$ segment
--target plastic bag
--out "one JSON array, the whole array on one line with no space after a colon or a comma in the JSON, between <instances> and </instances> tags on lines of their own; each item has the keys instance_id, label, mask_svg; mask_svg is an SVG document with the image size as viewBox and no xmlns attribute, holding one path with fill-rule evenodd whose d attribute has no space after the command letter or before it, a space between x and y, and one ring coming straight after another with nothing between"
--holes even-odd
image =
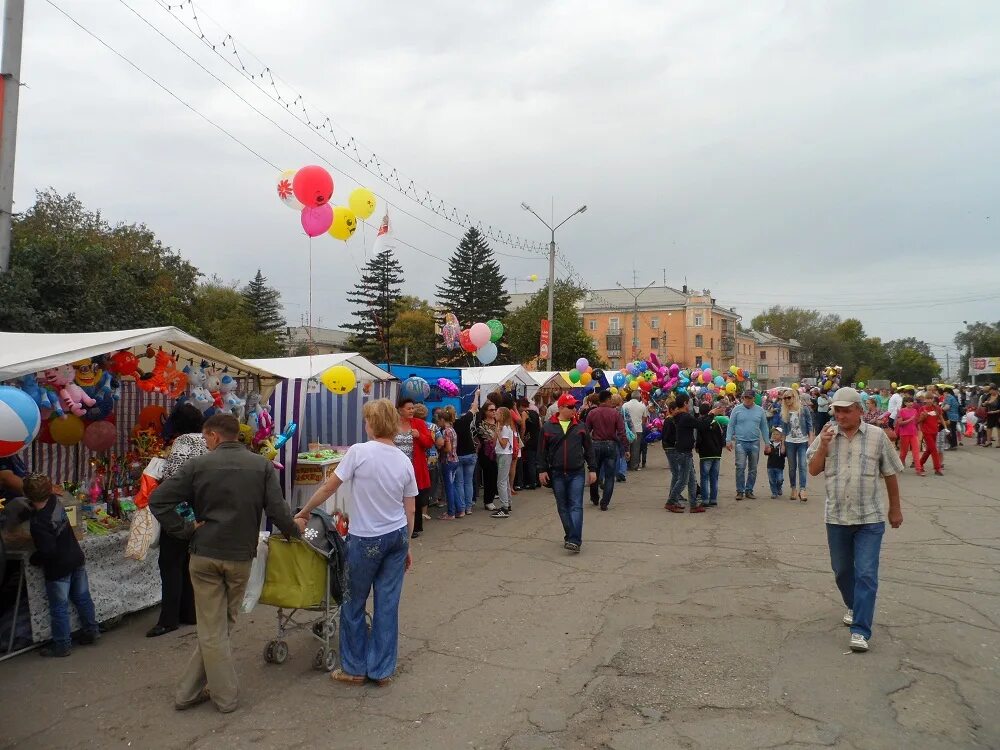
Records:
<instances>
[{"instance_id":1,"label":"plastic bag","mask_svg":"<svg viewBox=\"0 0 1000 750\"><path fill-rule=\"evenodd\" d=\"M166 467L166 461L158 457L154 457L149 462L143 472L140 479L140 487L134 499L137 508L146 508L149 502L149 498L152 493L159 485Z\"/></svg>"},{"instance_id":2,"label":"plastic bag","mask_svg":"<svg viewBox=\"0 0 1000 750\"><path fill-rule=\"evenodd\" d=\"M268 540L268 552L264 586L259 599L260 603L288 609L302 609L315 608L323 604L327 585L327 560L323 554L304 541L298 539L286 540L282 537L271 535Z\"/></svg>"},{"instance_id":3,"label":"plastic bag","mask_svg":"<svg viewBox=\"0 0 1000 750\"><path fill-rule=\"evenodd\" d=\"M253 561L241 608L243 613L250 613L255 608L264 587L268 554L268 542L269 532L260 532L256 556Z\"/></svg>"},{"instance_id":4,"label":"plastic bag","mask_svg":"<svg viewBox=\"0 0 1000 750\"><path fill-rule=\"evenodd\" d=\"M132 519L125 551L125 557L139 561L144 561L150 548L159 536L161 526L148 507L142 507L134 513Z\"/></svg>"}]
</instances>

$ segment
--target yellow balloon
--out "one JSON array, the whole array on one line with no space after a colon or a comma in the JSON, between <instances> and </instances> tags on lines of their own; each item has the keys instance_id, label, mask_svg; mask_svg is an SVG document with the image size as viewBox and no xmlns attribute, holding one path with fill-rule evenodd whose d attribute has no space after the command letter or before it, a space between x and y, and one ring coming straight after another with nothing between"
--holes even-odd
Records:
<instances>
[{"instance_id":1,"label":"yellow balloon","mask_svg":"<svg viewBox=\"0 0 1000 750\"><path fill-rule=\"evenodd\" d=\"M612 395L617 395L619 391L617 387L613 386L609 388L609 390Z\"/></svg>"},{"instance_id":2,"label":"yellow balloon","mask_svg":"<svg viewBox=\"0 0 1000 750\"><path fill-rule=\"evenodd\" d=\"M793 383L791 386L792 389L798 392L799 386L800 388L799 383Z\"/></svg>"},{"instance_id":3,"label":"yellow balloon","mask_svg":"<svg viewBox=\"0 0 1000 750\"><path fill-rule=\"evenodd\" d=\"M592 380L592 375L588 372L582 372L580 378L580 385L585 386L589 385Z\"/></svg>"},{"instance_id":4,"label":"yellow balloon","mask_svg":"<svg viewBox=\"0 0 1000 750\"><path fill-rule=\"evenodd\" d=\"M539 281L538 280L538 275L536 274L531 274L529 278L530 278L530 281L535 282Z\"/></svg>"},{"instance_id":5,"label":"yellow balloon","mask_svg":"<svg viewBox=\"0 0 1000 750\"><path fill-rule=\"evenodd\" d=\"M897 389L897 384L896 382L892 382L891 385L891 387L893 390Z\"/></svg>"},{"instance_id":6,"label":"yellow balloon","mask_svg":"<svg viewBox=\"0 0 1000 750\"><path fill-rule=\"evenodd\" d=\"M357 228L357 218L354 212L350 208L342 206L338 206L334 208L334 217L332 225L328 231L331 236L336 239L346 241L354 234Z\"/></svg>"},{"instance_id":7,"label":"yellow balloon","mask_svg":"<svg viewBox=\"0 0 1000 750\"><path fill-rule=\"evenodd\" d=\"M368 219L374 212L376 208L376 196L367 188L360 187L351 192L348 202L349 207L359 219Z\"/></svg>"},{"instance_id":8,"label":"yellow balloon","mask_svg":"<svg viewBox=\"0 0 1000 750\"><path fill-rule=\"evenodd\" d=\"M356 376L350 368L342 365L336 365L323 372L320 377L320 381L327 389L336 394L341 395L348 393L356 387Z\"/></svg>"},{"instance_id":9,"label":"yellow balloon","mask_svg":"<svg viewBox=\"0 0 1000 750\"><path fill-rule=\"evenodd\" d=\"M735 394L737 390L737 386L734 382L730 382L726 385L725 389L728 394Z\"/></svg>"},{"instance_id":10,"label":"yellow balloon","mask_svg":"<svg viewBox=\"0 0 1000 750\"><path fill-rule=\"evenodd\" d=\"M72 446L80 443L83 438L85 429L85 424L81 418L73 414L69 414L64 418L57 418L50 423L50 433L54 441L60 445L65 446Z\"/></svg>"}]
</instances>

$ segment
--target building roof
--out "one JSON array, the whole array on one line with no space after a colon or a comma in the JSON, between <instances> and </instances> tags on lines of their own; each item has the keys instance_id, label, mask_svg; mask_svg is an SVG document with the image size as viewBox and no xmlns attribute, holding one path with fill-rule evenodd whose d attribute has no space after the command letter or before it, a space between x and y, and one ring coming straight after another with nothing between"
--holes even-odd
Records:
<instances>
[{"instance_id":1,"label":"building roof","mask_svg":"<svg viewBox=\"0 0 1000 750\"><path fill-rule=\"evenodd\" d=\"M340 329L305 326L295 326L288 329L289 340L293 343L310 342L319 345L335 346L343 348L347 346L350 333Z\"/></svg>"},{"instance_id":2,"label":"building roof","mask_svg":"<svg viewBox=\"0 0 1000 750\"><path fill-rule=\"evenodd\" d=\"M751 329L747 331L755 340L758 346L784 346L789 348L800 349L802 348L801 344L795 339L790 339L786 340L765 332L756 331Z\"/></svg>"},{"instance_id":3,"label":"building roof","mask_svg":"<svg viewBox=\"0 0 1000 750\"><path fill-rule=\"evenodd\" d=\"M593 312L631 311L635 304L635 295L638 294L638 306L640 310L683 309L688 303L701 304L700 302L692 302L694 298L712 298L708 290L691 290L687 292L666 286L654 286L644 290L642 288L624 289L619 287L613 288L588 290L577 304L580 313ZM528 302L537 292L530 293L511 294L509 309L514 310ZM737 318L739 314L714 302L713 306L722 314Z\"/></svg>"}]
</instances>

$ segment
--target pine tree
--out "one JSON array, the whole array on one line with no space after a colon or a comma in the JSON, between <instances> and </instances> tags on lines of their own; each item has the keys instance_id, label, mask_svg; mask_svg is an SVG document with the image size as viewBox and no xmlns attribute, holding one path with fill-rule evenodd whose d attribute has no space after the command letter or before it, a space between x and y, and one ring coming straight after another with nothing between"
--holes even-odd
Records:
<instances>
[{"instance_id":1,"label":"pine tree","mask_svg":"<svg viewBox=\"0 0 1000 750\"><path fill-rule=\"evenodd\" d=\"M392 326L398 314L403 278L403 270L390 247L379 253L366 263L360 279L347 295L347 300L358 308L352 313L356 320L342 327L352 332L349 344L351 349L376 362L392 361L397 358L391 350L389 340Z\"/></svg>"},{"instance_id":2,"label":"pine tree","mask_svg":"<svg viewBox=\"0 0 1000 750\"><path fill-rule=\"evenodd\" d=\"M279 291L267 285L267 280L259 268L256 275L241 291L244 307L253 323L254 330L259 334L272 339L277 343L284 343L287 324L283 315Z\"/></svg>"},{"instance_id":3,"label":"pine tree","mask_svg":"<svg viewBox=\"0 0 1000 750\"><path fill-rule=\"evenodd\" d=\"M480 231L473 226L466 233L449 261L449 271L442 284L436 286L437 296L443 313L450 312L457 317L463 330L477 322L485 322L491 319L502 319L506 316L510 298L504 287L506 280L490 246ZM460 349L449 351L439 344L438 359L441 364L454 364L467 362L467 355ZM507 362L507 347L502 338L498 345L500 351L496 363Z\"/></svg>"}]
</instances>

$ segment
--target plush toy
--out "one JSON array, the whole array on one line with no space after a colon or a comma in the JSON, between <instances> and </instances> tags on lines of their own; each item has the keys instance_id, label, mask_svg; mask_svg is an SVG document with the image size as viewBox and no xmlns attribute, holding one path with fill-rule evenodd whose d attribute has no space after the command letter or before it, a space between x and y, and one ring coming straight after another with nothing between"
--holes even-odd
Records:
<instances>
[{"instance_id":1,"label":"plush toy","mask_svg":"<svg viewBox=\"0 0 1000 750\"><path fill-rule=\"evenodd\" d=\"M259 414L261 410L260 402L261 398L260 394L256 392L251 392L247 395L245 404L246 422L255 436L259 428Z\"/></svg>"},{"instance_id":2,"label":"plush toy","mask_svg":"<svg viewBox=\"0 0 1000 750\"><path fill-rule=\"evenodd\" d=\"M283 433L274 440L274 448L280 451L284 446L294 435L297 429L297 425L295 422L291 422L286 428Z\"/></svg>"},{"instance_id":3,"label":"plush toy","mask_svg":"<svg viewBox=\"0 0 1000 750\"><path fill-rule=\"evenodd\" d=\"M35 401L40 410L47 410L55 414L60 417L65 417L65 413L60 403L57 395L53 392L39 384L37 375L31 374L21 377L20 382L21 388ZM48 415L43 411L43 417Z\"/></svg>"},{"instance_id":4,"label":"plush toy","mask_svg":"<svg viewBox=\"0 0 1000 750\"><path fill-rule=\"evenodd\" d=\"M237 417L237 419L242 419L245 401L233 392L225 394L223 398L223 409Z\"/></svg>"},{"instance_id":5,"label":"plush toy","mask_svg":"<svg viewBox=\"0 0 1000 750\"><path fill-rule=\"evenodd\" d=\"M110 356L107 361L106 369L115 375L122 377L129 377L138 378L141 374L139 367L139 359L133 354L125 349Z\"/></svg>"},{"instance_id":6,"label":"plush toy","mask_svg":"<svg viewBox=\"0 0 1000 750\"><path fill-rule=\"evenodd\" d=\"M200 367L196 368L191 365L184 367L183 372L187 378L188 384L191 388L204 387L207 381L207 374L204 369L205 363Z\"/></svg>"},{"instance_id":7,"label":"plush toy","mask_svg":"<svg viewBox=\"0 0 1000 750\"><path fill-rule=\"evenodd\" d=\"M259 443L257 447L257 452L269 460L277 469L281 470L285 467L281 463L277 461L278 451L275 447L273 438L268 438L268 439Z\"/></svg>"},{"instance_id":8,"label":"plush toy","mask_svg":"<svg viewBox=\"0 0 1000 750\"><path fill-rule=\"evenodd\" d=\"M197 408L203 414L214 405L214 398L206 388L202 387L196 387L192 389L188 402Z\"/></svg>"},{"instance_id":9,"label":"plush toy","mask_svg":"<svg viewBox=\"0 0 1000 750\"><path fill-rule=\"evenodd\" d=\"M205 383L204 387L214 394L219 393L221 388L221 378L215 369L210 368L210 369L205 370Z\"/></svg>"},{"instance_id":10,"label":"plush toy","mask_svg":"<svg viewBox=\"0 0 1000 750\"><path fill-rule=\"evenodd\" d=\"M258 424L258 428L255 434L255 441L259 443L264 441L271 436L274 426L273 418L271 417L268 405L261 405L257 414Z\"/></svg>"},{"instance_id":11,"label":"plush toy","mask_svg":"<svg viewBox=\"0 0 1000 750\"><path fill-rule=\"evenodd\" d=\"M83 416L86 412L85 407L95 406L96 401L85 393L82 388L75 383L76 372L72 365L65 365L55 368L44 370L43 375L46 385L58 390L60 400L64 408L77 416Z\"/></svg>"}]
</instances>

